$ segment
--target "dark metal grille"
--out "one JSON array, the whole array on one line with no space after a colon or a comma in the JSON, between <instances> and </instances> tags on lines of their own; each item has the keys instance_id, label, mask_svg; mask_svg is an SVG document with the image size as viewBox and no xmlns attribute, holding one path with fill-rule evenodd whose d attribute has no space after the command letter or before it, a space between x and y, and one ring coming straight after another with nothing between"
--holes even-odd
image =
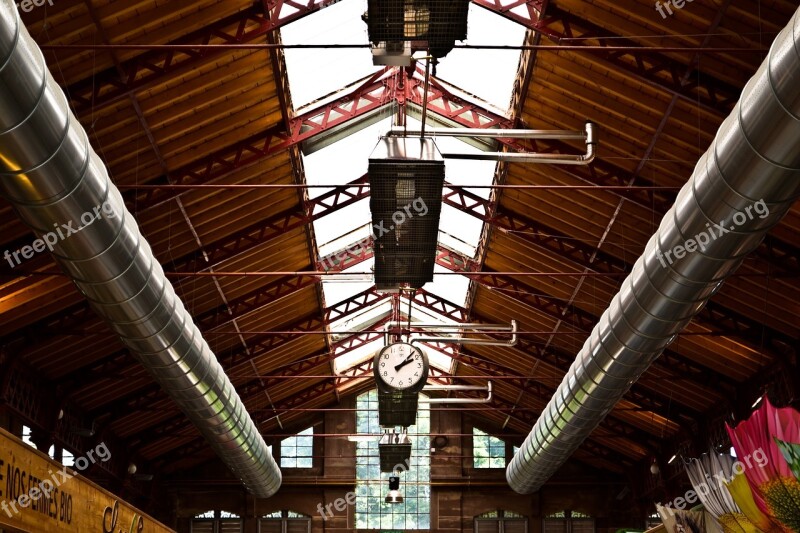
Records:
<instances>
[{"instance_id":1,"label":"dark metal grille","mask_svg":"<svg viewBox=\"0 0 800 533\"><path fill-rule=\"evenodd\" d=\"M452 48L456 41L466 39L469 2L464 0L368 0L368 31L370 40L375 43L382 42L412 42L417 49L428 48L435 57L444 57Z\"/></svg>"},{"instance_id":2,"label":"dark metal grille","mask_svg":"<svg viewBox=\"0 0 800 533\"><path fill-rule=\"evenodd\" d=\"M410 464L410 460L412 449L412 443L404 444L379 444L380 472L394 472L398 465L403 469L407 470Z\"/></svg>"},{"instance_id":3,"label":"dark metal grille","mask_svg":"<svg viewBox=\"0 0 800 533\"><path fill-rule=\"evenodd\" d=\"M437 246L444 176L444 162L440 160L385 159L370 159L369 172L371 191L370 203L375 239L375 280L378 290L392 290L404 286L419 288L432 280Z\"/></svg>"}]
</instances>

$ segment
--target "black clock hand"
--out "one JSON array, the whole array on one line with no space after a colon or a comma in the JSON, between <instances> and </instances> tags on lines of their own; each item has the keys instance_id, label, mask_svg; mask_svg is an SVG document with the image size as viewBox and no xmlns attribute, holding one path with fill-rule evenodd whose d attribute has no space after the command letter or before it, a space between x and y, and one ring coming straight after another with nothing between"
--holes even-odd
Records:
<instances>
[{"instance_id":1,"label":"black clock hand","mask_svg":"<svg viewBox=\"0 0 800 533\"><path fill-rule=\"evenodd\" d=\"M409 357L394 367L395 371L397 371L401 370L404 366L413 362L413 356L409 356Z\"/></svg>"}]
</instances>

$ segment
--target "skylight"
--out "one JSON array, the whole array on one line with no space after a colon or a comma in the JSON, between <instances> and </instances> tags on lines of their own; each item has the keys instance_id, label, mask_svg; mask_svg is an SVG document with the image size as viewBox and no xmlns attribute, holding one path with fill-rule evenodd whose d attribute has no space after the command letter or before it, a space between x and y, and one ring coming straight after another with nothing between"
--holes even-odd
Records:
<instances>
[{"instance_id":1,"label":"skylight","mask_svg":"<svg viewBox=\"0 0 800 533\"><path fill-rule=\"evenodd\" d=\"M520 58L520 50L456 49L442 59L437 69L437 76L488 102L505 114L509 109ZM469 12L468 45L499 45L518 46L524 44L526 30L524 26L471 3Z\"/></svg>"},{"instance_id":2,"label":"skylight","mask_svg":"<svg viewBox=\"0 0 800 533\"><path fill-rule=\"evenodd\" d=\"M295 109L299 109L328 95L380 69L373 65L369 48L333 48L293 49L285 49L285 58L292 99ZM520 50L456 49L443 58L437 68L438 77L489 103L502 113L508 112L520 58ZM367 8L366 0L344 0L327 7L319 13L307 16L281 28L281 38L285 45L309 45L368 44L367 26L361 18ZM524 43L526 28L521 25L471 3L469 15L468 45L499 45L518 46Z\"/></svg>"},{"instance_id":3,"label":"skylight","mask_svg":"<svg viewBox=\"0 0 800 533\"><path fill-rule=\"evenodd\" d=\"M313 49L285 49L285 58L292 99L295 109L300 108L378 70L372 63L372 55L368 48L338 48L328 49ZM345 0L327 7L319 13L306 17L285 26L281 30L282 42L287 45L304 44L355 44L368 42L367 27L361 18L366 9L366 0Z\"/></svg>"},{"instance_id":4,"label":"skylight","mask_svg":"<svg viewBox=\"0 0 800 533\"><path fill-rule=\"evenodd\" d=\"M459 88L452 91L502 114L507 114L520 59L520 50L491 50L455 49L438 64L437 78L445 84ZM286 53L287 71L295 108L333 98L333 94L378 70L372 63L369 49L287 49ZM337 131L329 140L338 139L330 145L320 144L303 154L306 183L316 185L336 185L350 182L366 174L369 158L381 136L393 126L394 109L388 105L375 120L353 125L350 130ZM282 28L282 39L285 44L351 44L368 42L366 26L361 18L366 9L366 0L345 0ZM320 258L368 242L371 232L371 215L368 198L314 221L314 232ZM445 204L442 208L439 230L439 244L471 258L475 257L484 225L480 219ZM526 28L485 9L470 5L468 44L517 45L524 43ZM448 184L489 186L494 180L496 162L447 159L445 165ZM374 286L370 275L343 279L339 276L323 278L322 288L326 305L333 305ZM437 266L433 282L426 285L424 290L458 305L465 305L470 281L463 276L443 275L445 268ZM391 314L391 301L384 300L357 314L345 318L330 326L331 331L351 331L369 328ZM335 358L335 370L340 372L367 360L383 345L381 339ZM442 153L476 153L479 149L455 138L438 136L435 141ZM413 305L411 320L428 323L450 323L454 322L433 311ZM432 364L448 372L452 361L444 355L429 349ZM372 272L374 260L368 260L350 269L344 273ZM414 108L410 109L407 118L408 129L420 129ZM488 199L491 189L469 189L474 194ZM325 193L330 189L309 189L312 198ZM401 297L402 312L407 314L408 300ZM331 341L336 342L341 336L332 334Z\"/></svg>"}]
</instances>

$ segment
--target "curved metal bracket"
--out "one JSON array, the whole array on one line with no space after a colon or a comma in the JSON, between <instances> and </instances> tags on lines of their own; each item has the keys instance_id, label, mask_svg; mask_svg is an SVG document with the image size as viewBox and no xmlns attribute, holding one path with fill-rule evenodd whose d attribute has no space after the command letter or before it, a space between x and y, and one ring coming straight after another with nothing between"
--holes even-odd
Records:
<instances>
[{"instance_id":1,"label":"curved metal bracket","mask_svg":"<svg viewBox=\"0 0 800 533\"><path fill-rule=\"evenodd\" d=\"M487 404L491 402L493 393L492 383L490 380L485 387L480 386L462 385L427 385L421 390L426 391L486 391L488 395L484 398L430 398L424 399L420 398L420 403L437 404L449 403L452 404Z\"/></svg>"}]
</instances>

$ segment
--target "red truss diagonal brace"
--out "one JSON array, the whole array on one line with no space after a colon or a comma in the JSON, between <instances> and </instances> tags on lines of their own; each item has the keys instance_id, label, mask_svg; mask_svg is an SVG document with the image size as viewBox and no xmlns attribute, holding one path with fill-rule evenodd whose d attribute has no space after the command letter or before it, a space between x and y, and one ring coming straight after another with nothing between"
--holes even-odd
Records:
<instances>
[{"instance_id":1,"label":"red truss diagonal brace","mask_svg":"<svg viewBox=\"0 0 800 533\"><path fill-rule=\"evenodd\" d=\"M391 88L393 84L391 78L385 78L386 74L392 75L394 71L384 70L373 75L362 85L347 95L335 101L305 113L290 120L290 131L286 132L282 125L276 126L206 156L198 161L170 172L171 184L184 185L206 184L226 176L232 172L256 164L273 155L356 118L379 109L392 102ZM181 192L165 189L149 189L131 200L137 207L139 212L179 196Z\"/></svg>"},{"instance_id":2,"label":"red truss diagonal brace","mask_svg":"<svg viewBox=\"0 0 800 533\"><path fill-rule=\"evenodd\" d=\"M543 17L539 17L535 1L523 1L503 2L499 0L473 0L473 2L542 34L557 43L567 38L570 45L601 46L617 46L630 47L629 51L607 51L591 49L585 52L629 73L639 80L681 98L690 103L704 108L721 117L728 114L740 96L740 89L706 74L685 77L686 70L694 68L683 62L661 53L644 50L636 50L641 44L622 35L616 35L600 26L552 5L547 6Z\"/></svg>"},{"instance_id":3,"label":"red truss diagonal brace","mask_svg":"<svg viewBox=\"0 0 800 533\"><path fill-rule=\"evenodd\" d=\"M274 30L324 8L339 2L341 0L307 0L303 1L285 0L263 0L263 4L266 10L269 14L270 24L270 30Z\"/></svg>"},{"instance_id":4,"label":"red truss diagonal brace","mask_svg":"<svg viewBox=\"0 0 800 533\"><path fill-rule=\"evenodd\" d=\"M376 303L388 298L389 294L379 294L372 288L357 294L325 309L322 320L312 316L302 319L286 327L286 331L304 331L317 330L329 325L334 321L344 318L368 309ZM298 339L298 335L265 335L257 336L248 341L249 352L241 350L220 357L220 361L232 379L236 379L236 372L250 372L249 361ZM379 338L381 334L350 337L331 345L330 350L323 350L296 363L292 363L272 373L283 375L284 370L289 373L293 369L297 370L310 368L304 362L314 361L314 367L330 361L332 353L337 356L343 352L351 350ZM161 388L155 384L144 390L140 390L126 397L116 400L114 404L101 407L96 414L108 413L117 414L117 418L143 407L151 405L155 398L162 397ZM251 386L264 387L257 379L239 388L240 395ZM268 382L266 387L275 383Z\"/></svg>"},{"instance_id":5,"label":"red truss diagonal brace","mask_svg":"<svg viewBox=\"0 0 800 533\"><path fill-rule=\"evenodd\" d=\"M227 52L223 49L199 49L193 50L158 50L147 52L122 63L120 67L125 75L121 77L115 66L65 88L75 112L79 116L90 110L97 111L126 97L134 92L147 89L181 73L188 71ZM331 0L311 0L302 2L287 0L265 0L266 10L271 16L265 16L265 9L257 4L203 27L167 44L188 45L231 44L245 44L259 42L270 32L278 29L282 26L335 3Z\"/></svg>"},{"instance_id":6,"label":"red truss diagonal brace","mask_svg":"<svg viewBox=\"0 0 800 533\"><path fill-rule=\"evenodd\" d=\"M503 16L530 28L535 27L545 9L548 0L472 0L473 3Z\"/></svg>"},{"instance_id":7,"label":"red truss diagonal brace","mask_svg":"<svg viewBox=\"0 0 800 533\"><path fill-rule=\"evenodd\" d=\"M302 228L315 221L369 197L368 177L365 175L344 186L336 188L306 202L306 206L293 208L256 223L218 241L205 245L203 251L197 251L174 268L179 271L192 272L215 268L222 262L232 258L241 253L262 245L295 229Z\"/></svg>"}]
</instances>

